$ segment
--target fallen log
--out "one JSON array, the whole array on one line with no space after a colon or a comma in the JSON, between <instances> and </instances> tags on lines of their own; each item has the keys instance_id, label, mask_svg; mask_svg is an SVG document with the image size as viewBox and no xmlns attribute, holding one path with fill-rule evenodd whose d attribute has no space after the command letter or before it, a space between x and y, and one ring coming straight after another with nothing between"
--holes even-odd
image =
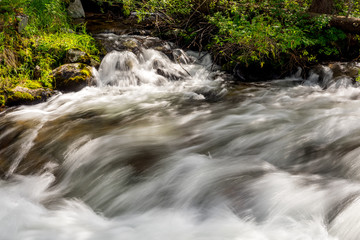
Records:
<instances>
[{"instance_id":1,"label":"fallen log","mask_svg":"<svg viewBox=\"0 0 360 240\"><path fill-rule=\"evenodd\" d=\"M341 16L331 16L330 25L330 26L338 28L347 33L360 34L360 18L356 18Z\"/></svg>"},{"instance_id":2,"label":"fallen log","mask_svg":"<svg viewBox=\"0 0 360 240\"><path fill-rule=\"evenodd\" d=\"M360 18L359 18L340 16L326 14L325 15L330 17L330 23L329 21L330 26L335 27L345 32L345 33L360 34ZM311 17L315 17L320 16L325 14L314 13L308 13Z\"/></svg>"}]
</instances>

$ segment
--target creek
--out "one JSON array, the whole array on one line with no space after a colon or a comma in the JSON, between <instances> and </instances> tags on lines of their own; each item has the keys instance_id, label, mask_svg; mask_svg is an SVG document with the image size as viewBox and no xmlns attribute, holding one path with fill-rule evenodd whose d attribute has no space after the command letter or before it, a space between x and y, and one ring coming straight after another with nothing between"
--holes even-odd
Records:
<instances>
[{"instance_id":1,"label":"creek","mask_svg":"<svg viewBox=\"0 0 360 240\"><path fill-rule=\"evenodd\" d=\"M330 69L323 67L325 78L313 73L304 80L298 73L289 78L267 82L232 84L227 75L219 71L208 54L172 49L171 55L151 48L141 48L135 53L128 51L114 51L105 56L97 73L97 86L84 88L80 92L59 94L41 104L12 108L0 114L0 165L3 175L0 185L0 240L100 240L107 239L140 240L186 240L265 240L311 239L322 240L357 240L360 234L360 88L347 77L335 80ZM110 38L115 36L110 34L102 37Z\"/></svg>"}]
</instances>

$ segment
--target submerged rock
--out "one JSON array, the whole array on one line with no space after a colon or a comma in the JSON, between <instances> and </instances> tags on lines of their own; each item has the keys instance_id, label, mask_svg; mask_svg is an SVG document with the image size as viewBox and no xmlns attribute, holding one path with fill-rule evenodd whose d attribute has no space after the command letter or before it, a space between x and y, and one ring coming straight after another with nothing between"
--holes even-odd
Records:
<instances>
[{"instance_id":1,"label":"submerged rock","mask_svg":"<svg viewBox=\"0 0 360 240\"><path fill-rule=\"evenodd\" d=\"M53 74L55 81L55 89L65 92L78 91L87 86L95 85L95 79L92 70L91 66L85 64L79 63L73 63L69 64L65 64L53 70Z\"/></svg>"},{"instance_id":2,"label":"submerged rock","mask_svg":"<svg viewBox=\"0 0 360 240\"><path fill-rule=\"evenodd\" d=\"M25 87L17 86L8 93L7 98L6 104L9 106L20 105L24 105L35 104L44 101L55 93L52 90L45 88L30 89Z\"/></svg>"}]
</instances>

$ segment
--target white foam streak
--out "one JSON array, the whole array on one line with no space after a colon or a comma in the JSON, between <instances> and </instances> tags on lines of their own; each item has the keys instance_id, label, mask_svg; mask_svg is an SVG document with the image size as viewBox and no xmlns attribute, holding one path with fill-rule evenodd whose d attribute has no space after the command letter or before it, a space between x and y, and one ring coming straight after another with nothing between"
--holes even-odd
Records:
<instances>
[{"instance_id":1,"label":"white foam streak","mask_svg":"<svg viewBox=\"0 0 360 240\"><path fill-rule=\"evenodd\" d=\"M139 214L127 214L112 219L108 219L98 215L80 201L76 200L70 200L64 201L55 208L46 208L40 203L46 194L44 190L52 177L44 176L25 177L10 185L2 183L2 194L1 203L3 207L0 213L0 221L2 228L7 230L0 232L0 238L10 240L20 239L25 240L45 240L50 238L54 240L66 240L70 239L83 240L119 239L128 240L145 238L150 240L165 239L186 239L193 240L212 239L245 240L249 239L260 240L266 239L273 240L306 239L335 240L327 232L320 219L312 219L296 221L286 218L274 218L263 224L258 224L254 222L241 220L228 209L222 208L214 210L208 218L203 220L199 217L199 213L194 209L183 210L179 209L155 209ZM30 194L29 187L36 187L37 191ZM7 201L7 199L18 199L14 202Z\"/></svg>"},{"instance_id":2,"label":"white foam streak","mask_svg":"<svg viewBox=\"0 0 360 240\"><path fill-rule=\"evenodd\" d=\"M28 154L29 150L33 147L35 138L37 137L39 131L42 127L45 121L44 121L31 130L29 130L29 133L26 133L26 137L25 137L21 140L23 141L18 152L16 157L13 161L7 173L6 172L6 177L8 177L13 174L16 169L24 157Z\"/></svg>"}]
</instances>

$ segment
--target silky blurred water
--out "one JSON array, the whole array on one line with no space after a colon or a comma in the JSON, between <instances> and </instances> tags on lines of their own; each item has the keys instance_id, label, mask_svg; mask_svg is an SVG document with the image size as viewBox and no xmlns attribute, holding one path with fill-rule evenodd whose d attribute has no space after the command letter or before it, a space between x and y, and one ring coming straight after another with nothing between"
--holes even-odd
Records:
<instances>
[{"instance_id":1,"label":"silky blurred water","mask_svg":"<svg viewBox=\"0 0 360 240\"><path fill-rule=\"evenodd\" d=\"M41 104L10 109L0 115L0 160L3 177L0 181L0 239L63 240L114 239L181 240L242 239L246 240L331 239L354 240L360 237L360 110L360 89L345 77L339 81L333 81L330 69L323 68L328 77L321 81L315 73L306 80L296 75L290 78L265 83L231 84L224 80L228 76L214 69L210 56L192 52L180 52L181 61L171 60L163 53L151 49L143 50L137 55L130 52L111 52L106 56L97 73L98 86L85 88L79 92L58 95Z\"/></svg>"}]
</instances>

